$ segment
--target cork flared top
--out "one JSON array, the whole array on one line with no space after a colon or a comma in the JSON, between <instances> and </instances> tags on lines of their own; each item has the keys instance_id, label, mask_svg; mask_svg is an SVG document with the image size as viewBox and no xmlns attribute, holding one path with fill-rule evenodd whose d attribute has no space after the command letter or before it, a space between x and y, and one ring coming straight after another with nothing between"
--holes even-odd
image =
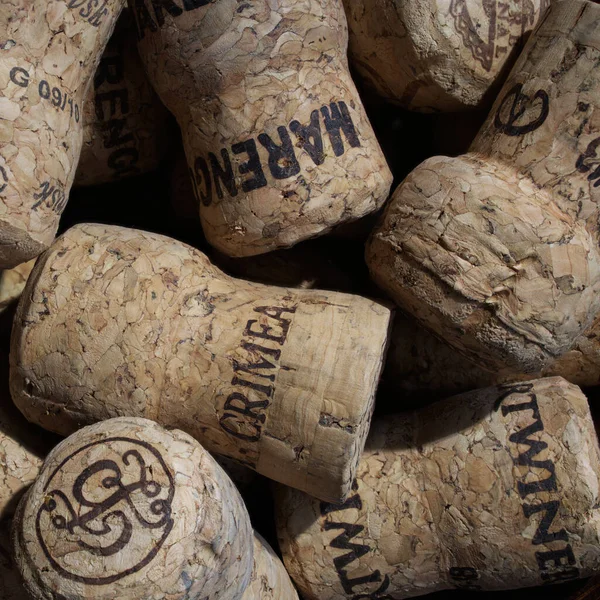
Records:
<instances>
[{"instance_id":1,"label":"cork flared top","mask_svg":"<svg viewBox=\"0 0 600 600\"><path fill-rule=\"evenodd\" d=\"M233 600L238 598L249 582L253 566L252 531L247 512L235 487L211 456L191 437L179 431L168 431L146 419L120 418L84 428L57 446L47 458L37 480L19 506L14 525L15 557L27 588L34 598L107 599L116 597L125 600L168 599L190 599Z\"/></svg>"}]
</instances>

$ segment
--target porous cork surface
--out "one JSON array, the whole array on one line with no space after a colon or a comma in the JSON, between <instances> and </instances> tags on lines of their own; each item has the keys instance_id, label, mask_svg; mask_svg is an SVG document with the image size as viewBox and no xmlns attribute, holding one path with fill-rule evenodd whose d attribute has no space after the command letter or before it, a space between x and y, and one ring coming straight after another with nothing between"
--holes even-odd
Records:
<instances>
[{"instance_id":1,"label":"porous cork surface","mask_svg":"<svg viewBox=\"0 0 600 600\"><path fill-rule=\"evenodd\" d=\"M149 172L157 168L169 149L168 139L171 129L171 118L154 91L146 75L137 51L133 17L126 9L122 14L103 54L85 99L83 111L83 144L73 186L97 185Z\"/></svg>"},{"instance_id":2,"label":"porous cork surface","mask_svg":"<svg viewBox=\"0 0 600 600\"><path fill-rule=\"evenodd\" d=\"M508 382L530 379L528 375L518 373L510 369L487 370L468 359L413 320L397 313L393 325L383 378L387 390L399 393L423 392L449 395ZM578 338L572 349L545 367L539 376L560 376L572 383L583 387L600 386L600 320L597 319L593 326L583 335Z\"/></svg>"},{"instance_id":3,"label":"porous cork surface","mask_svg":"<svg viewBox=\"0 0 600 600\"><path fill-rule=\"evenodd\" d=\"M252 530L248 514L234 485L210 455L194 439L180 431L168 431L146 419L120 418L84 428L57 446L46 459L38 478L19 505L13 526L15 559L28 591L36 600L121 598L128 600L238 599L248 584L253 568Z\"/></svg>"},{"instance_id":4,"label":"porous cork surface","mask_svg":"<svg viewBox=\"0 0 600 600\"><path fill-rule=\"evenodd\" d=\"M254 537L254 566L250 583L240 600L299 600L297 592L282 562L267 542L255 530Z\"/></svg>"},{"instance_id":5,"label":"porous cork surface","mask_svg":"<svg viewBox=\"0 0 600 600\"><path fill-rule=\"evenodd\" d=\"M11 268L38 255L52 242L72 184L81 147L82 125L82 104L88 83L126 0L103 0L94 4L83 0L5 0L0 6L0 217L0 268Z\"/></svg>"},{"instance_id":6,"label":"porous cork surface","mask_svg":"<svg viewBox=\"0 0 600 600\"><path fill-rule=\"evenodd\" d=\"M210 244L230 256L255 255L291 245L377 210L387 198L392 177L350 76L346 59L347 25L341 0L286 0L240 3L235 0L172 2L166 7L143 0L131 4L136 16L140 39L138 46L153 85L181 127L189 169L195 184L203 229Z\"/></svg>"},{"instance_id":7,"label":"porous cork surface","mask_svg":"<svg viewBox=\"0 0 600 600\"><path fill-rule=\"evenodd\" d=\"M488 369L508 367L521 372L536 372L569 350L577 338L590 327L600 308L600 267L597 224L598 175L594 167L598 128L600 88L596 65L600 58L599 5L576 0L554 3L521 56L468 154L455 159L434 156L417 167L397 189L381 223L370 239L366 255L373 278L407 311L451 344Z\"/></svg>"},{"instance_id":8,"label":"porous cork surface","mask_svg":"<svg viewBox=\"0 0 600 600\"><path fill-rule=\"evenodd\" d=\"M88 423L122 415L145 417L188 432L213 452L231 457L267 476L333 502L347 496L369 427L375 392L386 348L391 312L386 306L363 298L341 293L271 287L231 278L214 267L202 253L184 244L159 235L112 226L83 224L66 231L38 261L19 304L11 344L11 395L27 419L65 435Z\"/></svg>"},{"instance_id":9,"label":"porous cork surface","mask_svg":"<svg viewBox=\"0 0 600 600\"><path fill-rule=\"evenodd\" d=\"M475 109L487 103L490 95L501 82L517 58L529 34L535 27L550 4L550 0L344 0L350 35L349 52L351 63L363 83L387 101L396 103L408 109L430 112Z\"/></svg>"},{"instance_id":10,"label":"porous cork surface","mask_svg":"<svg viewBox=\"0 0 600 600\"><path fill-rule=\"evenodd\" d=\"M279 485L276 506L279 537L285 565L306 600L338 600L365 597L399 600L443 589L494 590L543 585L591 575L600 567L599 496L600 449L587 402L580 389L559 378L549 378L481 390L443 401L423 410L374 422L351 495L344 504L330 505Z\"/></svg>"}]
</instances>

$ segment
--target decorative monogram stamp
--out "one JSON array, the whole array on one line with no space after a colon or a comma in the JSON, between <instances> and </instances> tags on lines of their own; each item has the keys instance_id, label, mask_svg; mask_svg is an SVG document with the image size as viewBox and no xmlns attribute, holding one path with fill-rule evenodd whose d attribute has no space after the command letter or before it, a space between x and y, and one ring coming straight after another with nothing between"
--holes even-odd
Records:
<instances>
[{"instance_id":1,"label":"decorative monogram stamp","mask_svg":"<svg viewBox=\"0 0 600 600\"><path fill-rule=\"evenodd\" d=\"M160 453L148 443L124 437L113 437L86 445L70 455L53 471L44 489L44 501L36 516L36 535L44 553L54 570L67 579L92 585L109 584L139 571L152 561L168 537L173 527L171 508L175 490L173 477Z\"/></svg>"},{"instance_id":2,"label":"decorative monogram stamp","mask_svg":"<svg viewBox=\"0 0 600 600\"><path fill-rule=\"evenodd\" d=\"M508 0L451 0L450 7L450 13L453 18L455 27L461 36L465 47L469 49L474 59L479 62L486 71L490 72L495 62L507 58L513 47L523 42L523 35L532 29L536 23L539 15L543 14L550 4L550 0L541 0L537 11L533 0L521 0L517 2Z\"/></svg>"}]
</instances>

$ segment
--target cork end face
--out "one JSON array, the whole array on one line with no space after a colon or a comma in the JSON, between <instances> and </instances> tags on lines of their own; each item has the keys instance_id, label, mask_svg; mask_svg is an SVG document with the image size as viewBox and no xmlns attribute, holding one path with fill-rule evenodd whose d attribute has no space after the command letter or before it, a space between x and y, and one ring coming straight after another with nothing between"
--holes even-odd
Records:
<instances>
[{"instance_id":1,"label":"cork end face","mask_svg":"<svg viewBox=\"0 0 600 600\"><path fill-rule=\"evenodd\" d=\"M459 159L435 157L424 162L411 173L395 192L381 224L373 233L367 248L367 262L375 280L401 307L474 361L488 368L510 367L522 372L538 372L546 363L566 352L582 332L589 326L599 307L600 263L596 244L584 227L560 210L549 196L542 193L528 181L490 161L468 155Z\"/></svg>"},{"instance_id":2,"label":"cork end face","mask_svg":"<svg viewBox=\"0 0 600 600\"><path fill-rule=\"evenodd\" d=\"M236 489L211 456L192 438L179 431L168 431L148 420L121 417L83 429L60 444L48 457L37 480L19 506L14 525L16 562L28 590L34 598L106 599L117 597L128 600L151 598L185 599L189 598L236 599L249 581L252 569L252 532L246 510Z\"/></svg>"}]
</instances>

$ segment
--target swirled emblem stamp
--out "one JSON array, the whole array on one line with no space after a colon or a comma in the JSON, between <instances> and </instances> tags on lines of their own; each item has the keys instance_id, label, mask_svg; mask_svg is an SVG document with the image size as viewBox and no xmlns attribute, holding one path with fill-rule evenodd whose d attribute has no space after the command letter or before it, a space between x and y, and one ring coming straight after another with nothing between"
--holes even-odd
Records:
<instances>
[{"instance_id":1,"label":"swirled emblem stamp","mask_svg":"<svg viewBox=\"0 0 600 600\"><path fill-rule=\"evenodd\" d=\"M53 569L65 578L91 585L109 584L139 571L151 562L167 539L173 527L171 512L175 489L173 477L160 453L148 443L124 437L113 437L86 445L71 454L52 472L45 486L43 503L36 515L36 536L46 557Z\"/></svg>"}]
</instances>

